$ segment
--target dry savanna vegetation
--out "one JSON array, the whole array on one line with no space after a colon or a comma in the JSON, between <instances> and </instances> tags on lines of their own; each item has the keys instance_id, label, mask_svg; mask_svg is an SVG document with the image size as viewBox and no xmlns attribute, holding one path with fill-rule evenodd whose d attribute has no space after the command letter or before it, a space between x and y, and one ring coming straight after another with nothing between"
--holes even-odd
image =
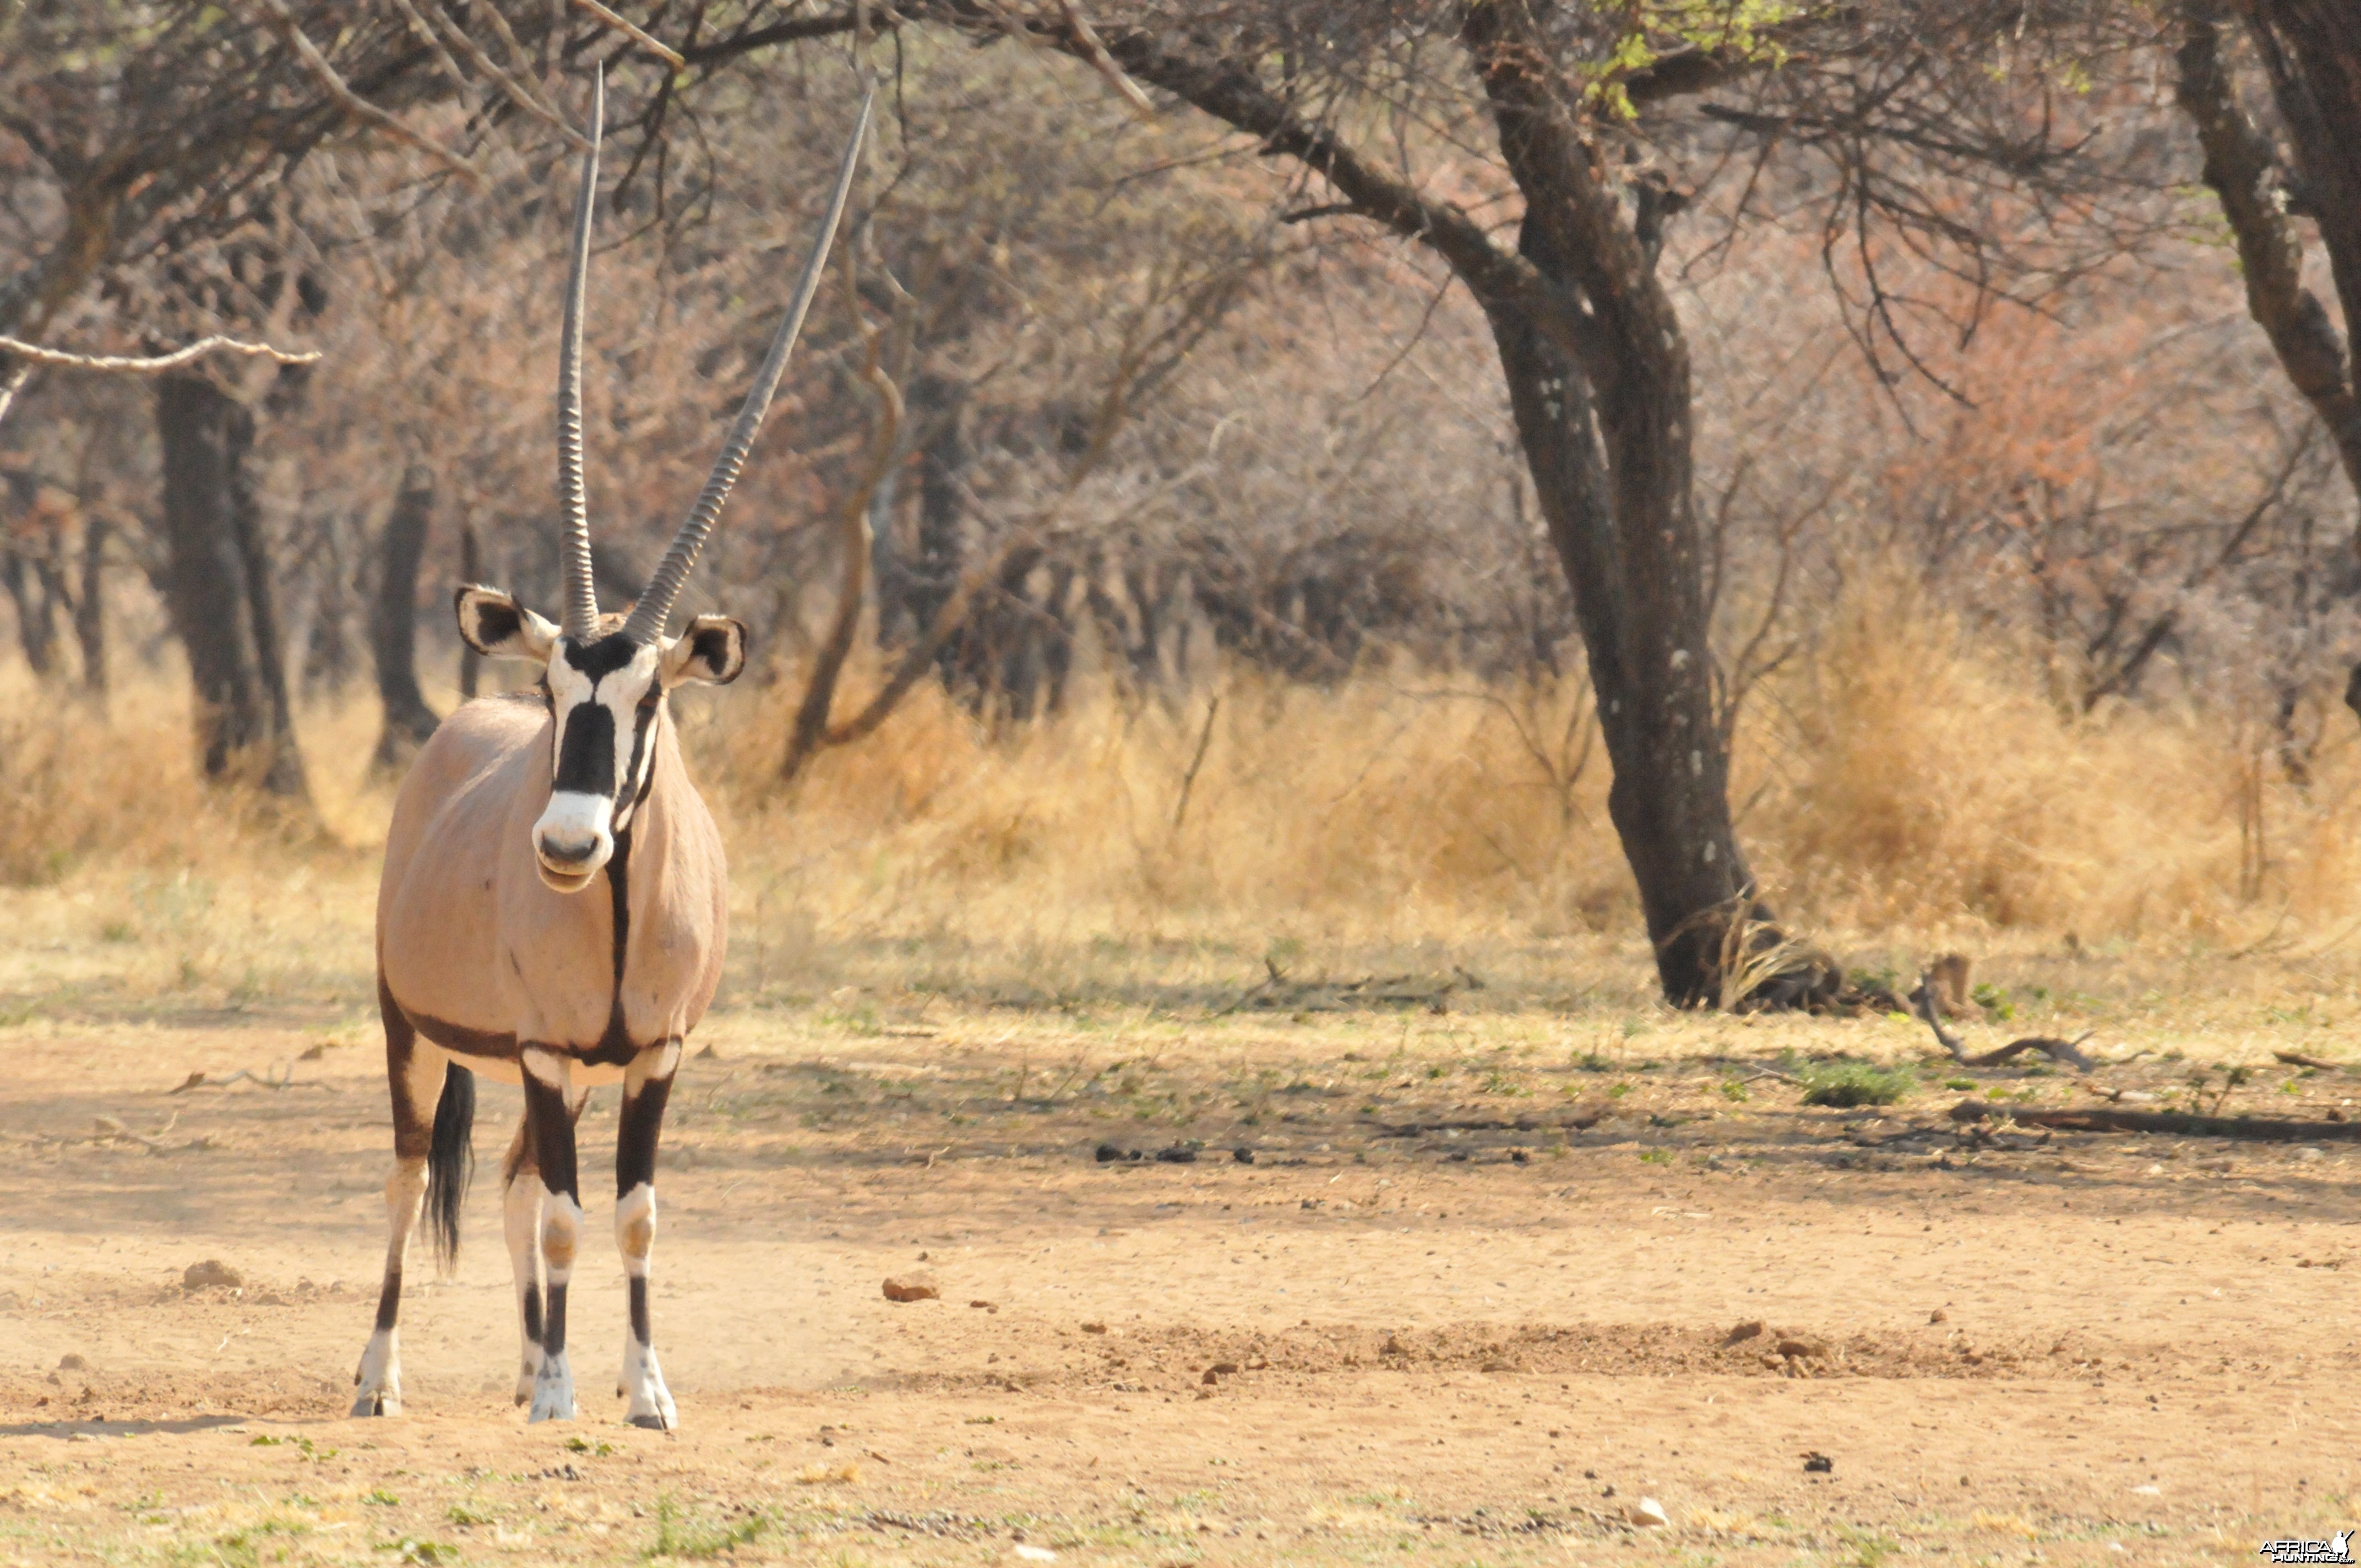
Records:
<instances>
[{"instance_id":1,"label":"dry savanna vegetation","mask_svg":"<svg viewBox=\"0 0 2361 1568\"><path fill-rule=\"evenodd\" d=\"M2361 104L2361 37L2313 0L2019 7L1179 3L590 5L267 0L204 14L1 5L0 132L0 1561L236 1565L730 1561L849 1563L2215 1563L2361 1525L2354 1201L2361 1145L2361 784L2350 312L2361 259L2324 157ZM408 1271L401 1419L346 1419L381 1266L389 1135L373 918L379 854L408 760L457 705L538 674L462 649L450 591L490 581L555 617L562 562L549 419L577 132L596 64L609 97L585 373L595 581L609 609L637 593L763 353L867 69L886 84L845 231L754 456L682 604L747 626L745 676L669 704L730 857L728 959L664 1122L653 1315L679 1430L627 1428L605 1381L627 1319L604 1234L619 1101L600 1088L580 1122L590 1240L571 1310L581 1419L530 1425L512 1403L516 1317L495 1171L521 1098L487 1083L458 1263ZM69 353L153 354L216 332L284 349L125 373Z\"/></svg>"}]
</instances>

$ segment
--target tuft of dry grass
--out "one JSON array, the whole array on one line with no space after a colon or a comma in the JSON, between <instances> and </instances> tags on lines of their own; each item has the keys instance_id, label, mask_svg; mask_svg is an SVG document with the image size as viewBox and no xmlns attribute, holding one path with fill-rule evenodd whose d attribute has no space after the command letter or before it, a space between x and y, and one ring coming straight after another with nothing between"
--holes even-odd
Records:
<instances>
[{"instance_id":1,"label":"tuft of dry grass","mask_svg":"<svg viewBox=\"0 0 2361 1568\"><path fill-rule=\"evenodd\" d=\"M1588 697L1580 683L1488 687L1469 678L1371 670L1327 689L1235 671L1184 702L1136 701L1086 680L1060 718L995 733L935 689L921 691L870 741L827 753L788 791L774 788L792 692L747 686L681 700L682 729L734 857L733 988L810 987L857 952L909 985L991 971L1049 990L1099 956L1228 975L1264 958L1306 972L1377 954L1561 970L1577 948L1617 985L1644 994L1647 956L1626 871L1604 809L1604 756L1576 764ZM2194 709L2130 708L2066 716L2043 698L2039 672L2014 650L1978 645L1958 619L1889 578L1850 589L1815 647L1751 703L1737 750L1741 830L1766 891L1793 927L1839 946L2089 944L2324 946L2361 917L2354 745L2324 746L2307 790L2279 777L2258 725ZM0 992L69 986L367 999L373 862L391 791L362 772L377 718L364 701L307 714L304 734L322 828L293 833L239 791L207 788L193 774L184 698L159 679L118 695L107 718L12 678L0 709L0 910L60 938L49 959L24 949L0 968Z\"/></svg>"},{"instance_id":2,"label":"tuft of dry grass","mask_svg":"<svg viewBox=\"0 0 2361 1568\"><path fill-rule=\"evenodd\" d=\"M1114 933L1127 940L1313 938L1365 943L1484 939L1517 930L1560 930L1578 909L1601 910L1621 898L1622 865L1602 839L1604 774L1577 781L1569 804L1541 776L1500 704L1510 700L1552 723L1586 696L1571 687L1505 695L1457 681L1365 678L1329 690L1234 672L1209 718L1210 693L1176 707L1126 702L1104 688L1083 696L1062 718L994 737L938 691L923 694L870 743L829 754L785 795L766 789L785 734L781 703L699 716L689 731L730 815L743 875L797 906L821 931L896 938L1028 939L1053 946Z\"/></svg>"},{"instance_id":3,"label":"tuft of dry grass","mask_svg":"<svg viewBox=\"0 0 2361 1568\"><path fill-rule=\"evenodd\" d=\"M1851 930L2031 931L2092 941L2242 943L2270 928L2328 927L2361 915L2353 850L2356 821L2355 737L2334 729L2306 788L2279 775L2271 735L2257 718L2185 707L2104 707L2093 716L2062 713L2045 697L2030 655L1977 644L1962 620L1906 579L1883 575L1847 595L1817 653L1773 696L1771 715L1742 739L1739 762L1760 802L1742 828L1767 883L1818 921Z\"/></svg>"}]
</instances>

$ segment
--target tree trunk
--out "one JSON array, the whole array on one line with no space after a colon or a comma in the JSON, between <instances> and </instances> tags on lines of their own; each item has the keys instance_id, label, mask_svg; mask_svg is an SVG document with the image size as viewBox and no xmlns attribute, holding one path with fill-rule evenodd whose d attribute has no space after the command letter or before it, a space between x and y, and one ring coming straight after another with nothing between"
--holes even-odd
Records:
<instances>
[{"instance_id":1,"label":"tree trunk","mask_svg":"<svg viewBox=\"0 0 2361 1568\"><path fill-rule=\"evenodd\" d=\"M74 606L73 627L81 654L83 688L86 696L102 703L108 690L109 679L104 605L104 547L111 530L105 519L93 512L84 511L79 594Z\"/></svg>"},{"instance_id":2,"label":"tree trunk","mask_svg":"<svg viewBox=\"0 0 2361 1568\"><path fill-rule=\"evenodd\" d=\"M2292 169L2283 166L2279 149L2246 113L2223 57L2225 12L2214 0L2185 0L2177 60L2177 100L2197 132L2205 159L2202 176L2217 195L2237 247L2250 315L2264 330L2284 371L2328 429L2356 501L2361 501L2361 386L2356 384L2352 345L2361 317L2361 16L2348 0L2253 0L2239 8L2269 80L2290 143ZM2322 302L2302 283L2302 240L2292 214L2315 219L2345 317L2342 334ZM2361 663L2349 675L2345 700L2361 717ZM2361 529L2355 530L2353 547L2361 552Z\"/></svg>"},{"instance_id":3,"label":"tree trunk","mask_svg":"<svg viewBox=\"0 0 2361 1568\"><path fill-rule=\"evenodd\" d=\"M1674 624L1657 627L1637 618L1627 584L1678 569L1678 529L1664 514L1662 491L1639 497L1654 515L1620 516L1587 378L1513 307L1495 307L1489 314L1519 435L1545 524L1572 591L1612 771L1608 809L1637 884L1665 995L1678 1006L1709 1005L1719 1002L1728 920L1752 891L1751 877L1732 830L1726 804L1726 760L1704 675L1706 626L1701 593L1673 597ZM1527 224L1524 250L1539 263L1538 229ZM1625 430L1626 462L1645 461L1631 431Z\"/></svg>"},{"instance_id":4,"label":"tree trunk","mask_svg":"<svg viewBox=\"0 0 2361 1568\"><path fill-rule=\"evenodd\" d=\"M51 670L54 638L54 608L38 562L13 549L0 551L0 585L5 585L15 609L21 650L33 674L44 678Z\"/></svg>"},{"instance_id":5,"label":"tree trunk","mask_svg":"<svg viewBox=\"0 0 2361 1568\"><path fill-rule=\"evenodd\" d=\"M1492 105L1507 165L1527 201L1519 251L1554 287L1587 304L1579 363L1509 302L1487 301L1526 458L1576 602L1612 771L1609 811L1635 878L1664 994L1678 1006L1714 1005L1723 1000L1734 923L1764 918L1728 812L1728 755L1713 704L1709 630L1692 492L1692 400L1686 343L1674 307L1654 274L1653 250L1627 220L1596 149L1573 132L1552 84L1530 73L1540 59L1521 6L1506 0L1468 12L1467 40Z\"/></svg>"},{"instance_id":6,"label":"tree trunk","mask_svg":"<svg viewBox=\"0 0 2361 1568\"><path fill-rule=\"evenodd\" d=\"M2361 496L2361 397L2356 397L2346 338L2302 280L2302 241L2289 209L2307 203L2291 200L2277 148L2247 115L2222 57L2223 25L2206 0L2194 0L2183 20L2177 57L2177 102L2196 130L2203 154L2202 179L2216 194L2236 245L2250 316L2262 327L2289 378L2321 418L2334 440L2350 486ZM2361 201L2361 171L2349 174L2338 164L2361 159L2361 102L2356 102L2341 161L2334 146L2306 148L2306 136L2324 141L2331 121L2306 109L2308 77L2336 78L2334 58L2316 62L2278 43L2268 24L2257 20L2256 36L2274 76L2282 111L2295 135L2300 184L2308 201ZM2323 212L2320 225L2351 326L2361 305L2361 214L2347 214L2341 225ZM2361 37L2353 45L2354 92L2361 94ZM2309 7L2290 2L2258 8L2258 12L2302 12Z\"/></svg>"},{"instance_id":7,"label":"tree trunk","mask_svg":"<svg viewBox=\"0 0 2361 1568\"><path fill-rule=\"evenodd\" d=\"M2295 147L2298 209L2315 219L2330 259L2332 278L2342 306L2347 337L2361 328L2361 12L2348 0L2253 0L2246 9L2272 80L2274 94Z\"/></svg>"},{"instance_id":8,"label":"tree trunk","mask_svg":"<svg viewBox=\"0 0 2361 1568\"><path fill-rule=\"evenodd\" d=\"M1787 1004L1813 1000L1831 991L1832 969L1815 955L1782 963L1783 941L1759 905L1730 819L1726 748L1715 716L1700 543L1691 499L1693 430L1689 360L1678 316L1654 271L1653 245L1622 204L1623 185L1575 119L1579 95L1554 64L1558 49L1526 0L1490 0L1461 10L1462 40L1492 110L1501 152L1527 205L1522 255L1503 251L1477 219L1360 156L1333 126L1301 117L1292 98L1264 84L1257 61L1197 54L1178 38L1138 29L1105 35L1104 47L1123 69L1261 138L1265 152L1297 158L1344 197L1344 208L1428 247L1449 266L1491 317L1524 448L1578 608L1613 770L1609 808L1638 887L1665 996L1684 1007L1729 1001L1732 948L1767 970L1751 993Z\"/></svg>"},{"instance_id":9,"label":"tree trunk","mask_svg":"<svg viewBox=\"0 0 2361 1568\"><path fill-rule=\"evenodd\" d=\"M474 585L483 582L480 539L473 521L462 521L460 532L461 576L463 583ZM483 657L462 639L457 684L462 701L472 700L478 696Z\"/></svg>"},{"instance_id":10,"label":"tree trunk","mask_svg":"<svg viewBox=\"0 0 2361 1568\"><path fill-rule=\"evenodd\" d=\"M915 550L901 565L899 589L903 610L917 637L927 635L955 592L964 567L964 474L970 460L965 427L965 386L957 381L930 373L914 377L909 399L920 451ZM948 649L941 667L948 680L950 667Z\"/></svg>"},{"instance_id":11,"label":"tree trunk","mask_svg":"<svg viewBox=\"0 0 2361 1568\"><path fill-rule=\"evenodd\" d=\"M210 778L249 777L269 794L308 804L308 792L290 713L268 568L247 461L254 440L251 413L202 377L170 375L157 382L157 421L162 454L168 609L190 660L196 701L198 740L204 773Z\"/></svg>"},{"instance_id":12,"label":"tree trunk","mask_svg":"<svg viewBox=\"0 0 2361 1568\"><path fill-rule=\"evenodd\" d=\"M9 539L0 540L0 585L5 587L15 610L21 650L35 676L47 676L54 663L56 609L60 597L54 558L59 544L54 534L45 527L38 506L38 484L29 473L13 472L5 476L9 503L24 520Z\"/></svg>"},{"instance_id":13,"label":"tree trunk","mask_svg":"<svg viewBox=\"0 0 2361 1568\"><path fill-rule=\"evenodd\" d=\"M372 760L372 769L385 773L398 770L434 732L439 721L420 691L415 664L417 579L430 529L434 502L434 475L423 464L408 466L386 525L369 622L372 651L384 721Z\"/></svg>"}]
</instances>

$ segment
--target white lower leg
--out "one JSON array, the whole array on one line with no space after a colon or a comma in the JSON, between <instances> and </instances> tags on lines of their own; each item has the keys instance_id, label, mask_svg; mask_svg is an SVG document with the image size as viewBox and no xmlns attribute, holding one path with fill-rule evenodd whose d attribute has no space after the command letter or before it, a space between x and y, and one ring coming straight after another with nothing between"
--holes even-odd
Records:
<instances>
[{"instance_id":1,"label":"white lower leg","mask_svg":"<svg viewBox=\"0 0 2361 1568\"><path fill-rule=\"evenodd\" d=\"M542 1361L542 1307L538 1241L542 1191L537 1174L526 1171L509 1183L504 1193L504 1233L511 1262L520 1317L521 1365L513 1398L522 1406L531 1398Z\"/></svg>"},{"instance_id":2,"label":"white lower leg","mask_svg":"<svg viewBox=\"0 0 2361 1568\"><path fill-rule=\"evenodd\" d=\"M389 1243L377 1321L356 1375L357 1397L350 1414L357 1417L400 1415L401 1400L397 1319L408 1240L416 1220L426 1183L425 1160L399 1160L385 1187L389 1223Z\"/></svg>"},{"instance_id":3,"label":"white lower leg","mask_svg":"<svg viewBox=\"0 0 2361 1568\"><path fill-rule=\"evenodd\" d=\"M367 1344L356 1376L357 1398L350 1413L353 1417L398 1416L401 1413L401 1382L398 1327L376 1329Z\"/></svg>"},{"instance_id":4,"label":"white lower leg","mask_svg":"<svg viewBox=\"0 0 2361 1568\"><path fill-rule=\"evenodd\" d=\"M677 1427L677 1413L653 1346L649 1299L649 1267L656 1227L656 1206L653 1186L642 1181L619 1200L616 1217L617 1238L628 1279L630 1315L620 1391L628 1400L626 1420L635 1425L670 1431Z\"/></svg>"},{"instance_id":5,"label":"white lower leg","mask_svg":"<svg viewBox=\"0 0 2361 1568\"><path fill-rule=\"evenodd\" d=\"M571 1196L544 1189L542 1202L541 1251L547 1288L548 1311L544 1326L544 1345L555 1345L554 1352L545 1350L533 1386L528 1420L571 1420L575 1415L575 1391L565 1345L566 1291L582 1230L582 1210Z\"/></svg>"}]
</instances>

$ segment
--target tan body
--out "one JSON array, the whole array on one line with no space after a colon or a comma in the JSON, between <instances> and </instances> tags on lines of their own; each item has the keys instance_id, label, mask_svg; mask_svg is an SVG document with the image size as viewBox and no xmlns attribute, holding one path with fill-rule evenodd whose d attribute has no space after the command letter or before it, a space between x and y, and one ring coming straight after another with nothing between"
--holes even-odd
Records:
<instances>
[{"instance_id":1,"label":"tan body","mask_svg":"<svg viewBox=\"0 0 2361 1568\"><path fill-rule=\"evenodd\" d=\"M605 871L602 884L620 871L625 886L628 938L618 997L611 886L566 894L547 887L535 866L531 830L550 793L553 719L537 694L517 694L472 701L445 719L418 756L398 796L388 836L377 917L379 970L389 994L423 1036L489 1076L518 1083L520 1049L537 1045L576 1059L575 1083L619 1081L632 1053L684 1037L707 1010L719 980L727 933L727 860L717 827L684 769L668 712L659 710L649 740L653 751L646 797L631 817L628 846ZM613 1030L619 999L621 1038Z\"/></svg>"}]
</instances>

